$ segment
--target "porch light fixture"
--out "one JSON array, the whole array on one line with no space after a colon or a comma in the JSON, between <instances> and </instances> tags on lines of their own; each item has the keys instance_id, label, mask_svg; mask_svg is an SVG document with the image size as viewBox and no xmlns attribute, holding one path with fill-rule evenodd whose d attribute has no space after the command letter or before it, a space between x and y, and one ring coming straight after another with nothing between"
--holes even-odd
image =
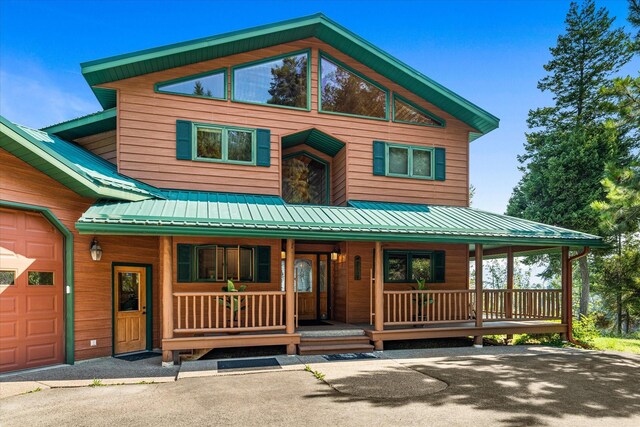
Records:
<instances>
[{"instance_id":1,"label":"porch light fixture","mask_svg":"<svg viewBox=\"0 0 640 427\"><path fill-rule=\"evenodd\" d=\"M286 251L282 250L284 251L281 251L281 259L284 259L282 260L286 259Z\"/></svg>"},{"instance_id":2,"label":"porch light fixture","mask_svg":"<svg viewBox=\"0 0 640 427\"><path fill-rule=\"evenodd\" d=\"M103 251L99 243L95 237L94 237L91 243L90 247L90 251L91 257L93 261L100 261L103 253Z\"/></svg>"},{"instance_id":3,"label":"porch light fixture","mask_svg":"<svg viewBox=\"0 0 640 427\"><path fill-rule=\"evenodd\" d=\"M338 257L339 253L335 251L334 251L332 252L331 253L331 260L333 261L337 261L338 259Z\"/></svg>"}]
</instances>

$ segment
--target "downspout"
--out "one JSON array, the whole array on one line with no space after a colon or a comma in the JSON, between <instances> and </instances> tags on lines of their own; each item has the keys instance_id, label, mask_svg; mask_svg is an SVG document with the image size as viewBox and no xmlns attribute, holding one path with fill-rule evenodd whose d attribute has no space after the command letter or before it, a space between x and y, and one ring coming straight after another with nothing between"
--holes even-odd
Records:
<instances>
[{"instance_id":1,"label":"downspout","mask_svg":"<svg viewBox=\"0 0 640 427\"><path fill-rule=\"evenodd\" d=\"M587 348L585 345L577 341L573 338L572 327L573 320L572 309L572 291L573 285L572 266L572 262L577 259L581 258L587 255L590 251L589 247L585 246L581 252L575 255L568 258L567 268L568 270L568 279L570 286L568 286L567 294L569 313L567 317L567 338L569 342L580 347Z\"/></svg>"}]
</instances>

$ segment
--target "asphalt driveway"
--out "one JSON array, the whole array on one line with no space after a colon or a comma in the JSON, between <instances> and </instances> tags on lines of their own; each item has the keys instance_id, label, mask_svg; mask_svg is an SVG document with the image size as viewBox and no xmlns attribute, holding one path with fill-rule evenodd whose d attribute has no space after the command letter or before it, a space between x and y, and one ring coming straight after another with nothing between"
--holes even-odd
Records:
<instances>
[{"instance_id":1,"label":"asphalt driveway","mask_svg":"<svg viewBox=\"0 0 640 427\"><path fill-rule=\"evenodd\" d=\"M541 425L597 425L640 426L640 357L625 354L530 347L497 347L480 349L401 350L384 352L379 359L329 362L320 358L292 359L289 368L229 375L189 376L163 383L47 389L0 400L0 425L85 425L89 426L116 425L237 425L245 426L296 425L316 426L439 425L493 425L516 426ZM305 366L316 373L305 371Z\"/></svg>"}]
</instances>

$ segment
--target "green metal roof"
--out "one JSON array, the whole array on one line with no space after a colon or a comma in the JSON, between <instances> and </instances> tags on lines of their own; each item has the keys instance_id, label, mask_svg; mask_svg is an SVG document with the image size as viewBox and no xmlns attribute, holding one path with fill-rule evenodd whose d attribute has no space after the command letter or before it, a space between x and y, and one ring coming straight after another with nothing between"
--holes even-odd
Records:
<instances>
[{"instance_id":1,"label":"green metal roof","mask_svg":"<svg viewBox=\"0 0 640 427\"><path fill-rule=\"evenodd\" d=\"M282 148L288 148L299 145L305 144L332 157L334 157L345 145L344 143L336 138L314 128L306 130L282 137Z\"/></svg>"},{"instance_id":2,"label":"green metal roof","mask_svg":"<svg viewBox=\"0 0 640 427\"><path fill-rule=\"evenodd\" d=\"M395 204L371 202L353 202L347 207L287 204L279 197L271 196L200 192L194 191L164 190L165 200L145 200L134 202L100 201L88 209L76 223L76 229L85 234L208 235L217 236L291 238L325 240L444 242L501 244L522 244L546 246L598 246L603 243L599 237L524 220L468 208L437 206Z\"/></svg>"},{"instance_id":3,"label":"green metal roof","mask_svg":"<svg viewBox=\"0 0 640 427\"><path fill-rule=\"evenodd\" d=\"M442 109L475 129L483 135L498 127L499 119L382 50L321 14L313 15L194 40L81 63L82 72L104 109L115 107L115 91L94 86L132 77L231 55L312 37L317 38L330 45Z\"/></svg>"},{"instance_id":4,"label":"green metal roof","mask_svg":"<svg viewBox=\"0 0 640 427\"><path fill-rule=\"evenodd\" d=\"M0 115L0 146L7 151L83 196L94 198L120 199L127 200L139 200L151 197L163 197L161 193L153 187L117 173L116 166L92 153L72 143L48 133L15 124Z\"/></svg>"},{"instance_id":5,"label":"green metal roof","mask_svg":"<svg viewBox=\"0 0 640 427\"><path fill-rule=\"evenodd\" d=\"M49 126L41 129L43 131L60 137L69 140L73 140L87 136L96 134L116 129L116 108L112 108L107 110L101 111Z\"/></svg>"}]
</instances>

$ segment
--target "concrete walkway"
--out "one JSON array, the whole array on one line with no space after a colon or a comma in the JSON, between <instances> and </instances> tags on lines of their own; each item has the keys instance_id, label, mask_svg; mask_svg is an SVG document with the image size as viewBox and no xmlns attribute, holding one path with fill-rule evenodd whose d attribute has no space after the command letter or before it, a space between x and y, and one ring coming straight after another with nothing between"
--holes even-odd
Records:
<instances>
[{"instance_id":1,"label":"concrete walkway","mask_svg":"<svg viewBox=\"0 0 640 427\"><path fill-rule=\"evenodd\" d=\"M549 347L499 347L385 351L373 359L334 361L318 356L277 356L280 366L255 369L218 370L218 361L188 362L180 368L160 368L158 358L135 362L101 359L75 365L0 378L1 389L20 383L39 386L43 391L3 398L0 404L0 425L80 425L95 426L167 424L211 425L328 425L370 426L381 425L499 425L514 426L537 425L597 425L640 426L640 357L626 354L550 348ZM127 383L132 385L109 387L76 387L92 383L94 378L103 383Z\"/></svg>"}]
</instances>

